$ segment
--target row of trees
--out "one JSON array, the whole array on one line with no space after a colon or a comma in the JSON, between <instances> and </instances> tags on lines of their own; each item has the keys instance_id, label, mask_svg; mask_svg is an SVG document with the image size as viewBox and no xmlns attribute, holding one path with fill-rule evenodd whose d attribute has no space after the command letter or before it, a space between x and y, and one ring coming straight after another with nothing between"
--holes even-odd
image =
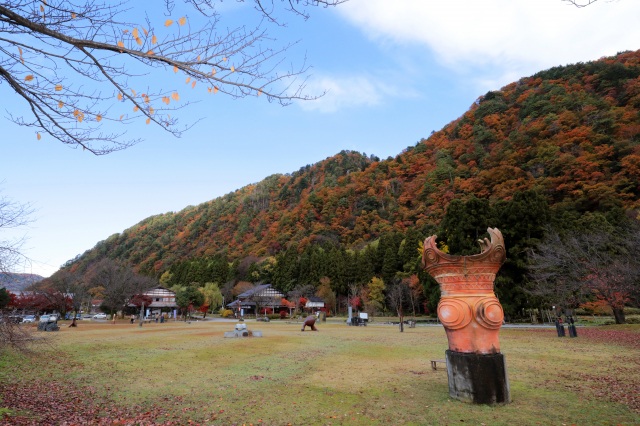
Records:
<instances>
[{"instance_id":1,"label":"row of trees","mask_svg":"<svg viewBox=\"0 0 640 426\"><path fill-rule=\"evenodd\" d=\"M108 259L102 259L82 274L72 270L62 270L51 277L37 283L31 287L29 291L19 297L15 297L10 306L16 309L29 310L39 312L55 311L63 314L70 312L90 311L92 300L102 300L101 309L107 312L114 312L123 310L130 302L134 296L151 287L156 283L155 279L134 273L131 267L119 262Z\"/></svg>"},{"instance_id":2,"label":"row of trees","mask_svg":"<svg viewBox=\"0 0 640 426\"><path fill-rule=\"evenodd\" d=\"M123 311L130 304L141 305L144 300L133 297L159 284L176 291L178 304L185 312L191 306L209 312L227 303L256 283L270 283L296 303L302 297L318 296L324 300L332 312L345 312L348 306L374 313L415 314L434 313L439 296L437 284L421 270L419 246L424 237L437 233L442 250L469 256L478 252L475 241L483 237L487 227L499 224L505 238L508 253L506 262L496 278L496 291L508 317L521 316L526 309L552 306L574 308L588 302L600 301L611 307L617 322L625 322L624 307L637 304L640 266L633 254L640 237L636 219L614 205L603 212L579 214L573 210L549 206L541 194L534 190L515 193L511 199L494 202L474 197L452 200L439 226L408 229L407 233L389 232L359 250L348 250L321 237L301 250L291 247L265 257L250 256L232 261L222 254L175 263L157 278L139 274L124 263L105 258L80 271L77 267L65 268L38 285L38 293L11 302L11 306L42 311L80 311L94 299L100 299L105 312Z\"/></svg>"},{"instance_id":3,"label":"row of trees","mask_svg":"<svg viewBox=\"0 0 640 426\"><path fill-rule=\"evenodd\" d=\"M5 291L7 299L3 307L0 300L0 309L6 306L6 309L37 312L58 312L64 315L68 312L91 311L92 301L101 300L100 310L112 314L130 312L132 308L139 309L152 303L151 297L143 295L146 291L159 285L158 281L154 278L138 274L129 266L111 259L103 259L90 267L83 274L77 271L63 270L32 286L30 290L19 296ZM169 288L176 293L176 305L185 313L194 308L199 308L206 313L211 309L221 307L223 300L221 292L215 283L206 283L202 286L196 282L192 282L187 285L174 285Z\"/></svg>"},{"instance_id":4,"label":"row of trees","mask_svg":"<svg viewBox=\"0 0 640 426\"><path fill-rule=\"evenodd\" d=\"M474 197L452 200L439 227L412 228L405 233L389 232L361 250L349 250L322 240L299 251L292 247L264 259L253 256L230 262L223 256L176 263L162 276L170 282L174 279L202 280L204 275L216 282L229 284L222 286L227 299L233 296L233 284L240 282L269 282L285 294L322 295L336 301L335 309L343 312L348 305L372 311L401 313L409 309L415 313L434 312L439 296L439 290L435 282L421 270L419 246L426 235L438 234L442 250L456 254L469 255L478 253L477 240L485 236L487 227L498 225L503 232L508 253L507 260L496 278L496 291L508 317L524 315L525 310L553 306L570 309L595 300L601 300L612 308L617 322L624 322L623 306L638 304L638 265L634 260L632 247L637 246L638 231L637 220L619 207L609 206L602 212L582 213L560 207L551 208L538 190L515 192L511 199L494 202Z\"/></svg>"}]
</instances>

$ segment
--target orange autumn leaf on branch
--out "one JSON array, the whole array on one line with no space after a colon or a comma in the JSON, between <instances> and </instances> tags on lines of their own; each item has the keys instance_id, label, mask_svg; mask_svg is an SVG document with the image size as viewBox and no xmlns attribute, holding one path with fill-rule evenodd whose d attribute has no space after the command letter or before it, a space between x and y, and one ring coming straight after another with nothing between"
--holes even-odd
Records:
<instances>
[{"instance_id":1,"label":"orange autumn leaf on branch","mask_svg":"<svg viewBox=\"0 0 640 426\"><path fill-rule=\"evenodd\" d=\"M76 118L78 122L82 122L84 118L84 113L77 109L75 110L74 110L73 114Z\"/></svg>"},{"instance_id":2,"label":"orange autumn leaf on branch","mask_svg":"<svg viewBox=\"0 0 640 426\"><path fill-rule=\"evenodd\" d=\"M173 92L175 93L172 93L171 98L176 101L180 100L178 99L180 98L178 93L177 92Z\"/></svg>"},{"instance_id":3,"label":"orange autumn leaf on branch","mask_svg":"<svg viewBox=\"0 0 640 426\"><path fill-rule=\"evenodd\" d=\"M34 78L35 77L31 74L28 75L23 79L28 82L28 81L32 81Z\"/></svg>"},{"instance_id":4,"label":"orange autumn leaf on branch","mask_svg":"<svg viewBox=\"0 0 640 426\"><path fill-rule=\"evenodd\" d=\"M63 87L62 86L61 84L57 84L55 87L55 91L61 91Z\"/></svg>"},{"instance_id":5,"label":"orange autumn leaf on branch","mask_svg":"<svg viewBox=\"0 0 640 426\"><path fill-rule=\"evenodd\" d=\"M186 24L187 18L185 17L181 17L178 22L179 22L179 25L182 26Z\"/></svg>"},{"instance_id":6,"label":"orange autumn leaf on branch","mask_svg":"<svg viewBox=\"0 0 640 426\"><path fill-rule=\"evenodd\" d=\"M169 19L168 18L165 22L165 27L168 27L172 25L173 24L173 20Z\"/></svg>"}]
</instances>

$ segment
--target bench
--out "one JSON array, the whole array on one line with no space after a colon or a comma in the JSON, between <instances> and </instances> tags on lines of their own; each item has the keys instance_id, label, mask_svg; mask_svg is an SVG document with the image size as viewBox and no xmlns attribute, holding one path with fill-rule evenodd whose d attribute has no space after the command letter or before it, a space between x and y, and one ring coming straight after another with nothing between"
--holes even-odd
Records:
<instances>
[{"instance_id":1,"label":"bench","mask_svg":"<svg viewBox=\"0 0 640 426\"><path fill-rule=\"evenodd\" d=\"M444 364L445 367L446 365L446 360L444 359L439 359L435 360L430 360L432 370L437 370L437 363Z\"/></svg>"}]
</instances>

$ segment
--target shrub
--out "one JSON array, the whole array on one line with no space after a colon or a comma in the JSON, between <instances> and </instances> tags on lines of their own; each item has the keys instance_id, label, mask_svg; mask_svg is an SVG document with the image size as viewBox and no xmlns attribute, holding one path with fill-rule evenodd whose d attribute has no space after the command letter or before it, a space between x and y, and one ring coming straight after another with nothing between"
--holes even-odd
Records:
<instances>
[{"instance_id":1,"label":"shrub","mask_svg":"<svg viewBox=\"0 0 640 426\"><path fill-rule=\"evenodd\" d=\"M221 311L221 317L225 318L233 316L233 311L228 309L225 309Z\"/></svg>"},{"instance_id":2,"label":"shrub","mask_svg":"<svg viewBox=\"0 0 640 426\"><path fill-rule=\"evenodd\" d=\"M273 314L273 308L265 307L267 308L262 308L260 311L261 314L265 315L269 315Z\"/></svg>"},{"instance_id":3,"label":"shrub","mask_svg":"<svg viewBox=\"0 0 640 426\"><path fill-rule=\"evenodd\" d=\"M625 319L626 323L629 324L640 324L640 315L633 315L631 316L626 316Z\"/></svg>"},{"instance_id":4,"label":"shrub","mask_svg":"<svg viewBox=\"0 0 640 426\"><path fill-rule=\"evenodd\" d=\"M612 315L612 310L610 306L606 302L602 300L596 300L598 301L589 302L585 303L580 306L587 314L594 315Z\"/></svg>"},{"instance_id":5,"label":"shrub","mask_svg":"<svg viewBox=\"0 0 640 426\"><path fill-rule=\"evenodd\" d=\"M283 310L281 310L279 314L280 319L285 319L288 315L287 311Z\"/></svg>"}]
</instances>

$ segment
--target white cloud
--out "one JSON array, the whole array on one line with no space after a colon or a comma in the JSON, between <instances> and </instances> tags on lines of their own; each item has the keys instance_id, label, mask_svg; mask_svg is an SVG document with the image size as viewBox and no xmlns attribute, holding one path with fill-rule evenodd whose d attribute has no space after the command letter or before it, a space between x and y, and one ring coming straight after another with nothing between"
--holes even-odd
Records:
<instances>
[{"instance_id":1,"label":"white cloud","mask_svg":"<svg viewBox=\"0 0 640 426\"><path fill-rule=\"evenodd\" d=\"M386 45L424 45L441 64L460 74L478 78L478 85L486 85L487 79L500 80L498 86L545 68L609 56L623 50L637 50L640 46L640 2L635 0L599 1L588 7L578 9L560 0L352 0L336 9L339 13L373 40ZM476 75L479 70L490 69L491 77Z\"/></svg>"},{"instance_id":2,"label":"white cloud","mask_svg":"<svg viewBox=\"0 0 640 426\"><path fill-rule=\"evenodd\" d=\"M346 108L365 106L375 106L380 104L386 97L392 96L396 97L401 95L400 90L377 78L368 76L361 75L359 76L344 76L340 77L330 76L321 76L312 79L307 86L308 93L321 93L326 90L325 95L313 101L300 102L299 105L306 110L327 113L331 113ZM411 96L410 92L406 92L401 96Z\"/></svg>"}]
</instances>

